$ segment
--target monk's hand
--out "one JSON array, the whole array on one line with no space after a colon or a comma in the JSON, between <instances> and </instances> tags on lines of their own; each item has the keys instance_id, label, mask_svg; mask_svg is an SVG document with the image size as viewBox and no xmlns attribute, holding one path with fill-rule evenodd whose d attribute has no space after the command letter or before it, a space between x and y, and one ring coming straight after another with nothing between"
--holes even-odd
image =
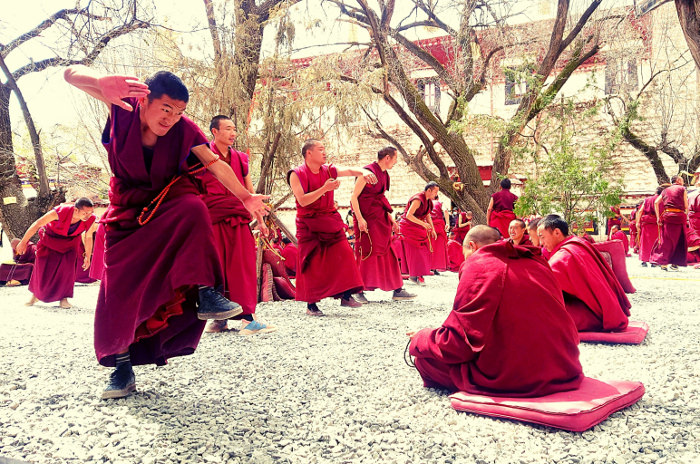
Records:
<instances>
[{"instance_id":1,"label":"monk's hand","mask_svg":"<svg viewBox=\"0 0 700 464\"><path fill-rule=\"evenodd\" d=\"M377 179L374 173L366 169L363 169L363 177L366 183L372 184L376 184L377 183Z\"/></svg>"},{"instance_id":2,"label":"monk's hand","mask_svg":"<svg viewBox=\"0 0 700 464\"><path fill-rule=\"evenodd\" d=\"M87 255L84 257L84 261L82 267L83 271L87 271L90 266L91 262L91 256Z\"/></svg>"},{"instance_id":3,"label":"monk's hand","mask_svg":"<svg viewBox=\"0 0 700 464\"><path fill-rule=\"evenodd\" d=\"M430 232L433 239L437 239L437 234L435 230L431 229L430 228Z\"/></svg>"},{"instance_id":4,"label":"monk's hand","mask_svg":"<svg viewBox=\"0 0 700 464\"><path fill-rule=\"evenodd\" d=\"M16 253L17 255L21 255L25 253L28 245L26 241L22 240L17 244L16 249Z\"/></svg>"},{"instance_id":5,"label":"monk's hand","mask_svg":"<svg viewBox=\"0 0 700 464\"><path fill-rule=\"evenodd\" d=\"M340 187L340 182L338 179L330 178L325 182L324 187L326 192L330 191L335 190Z\"/></svg>"},{"instance_id":6,"label":"monk's hand","mask_svg":"<svg viewBox=\"0 0 700 464\"><path fill-rule=\"evenodd\" d=\"M123 101L122 98L141 98L148 95L150 91L145 83L140 82L138 78L133 76L110 75L98 78L98 85L103 96L107 101L128 111L133 111L133 107L129 104Z\"/></svg>"},{"instance_id":7,"label":"monk's hand","mask_svg":"<svg viewBox=\"0 0 700 464\"><path fill-rule=\"evenodd\" d=\"M257 219L259 223L262 223L262 217L266 216L270 210L270 206L265 202L269 199L269 195L252 194L242 201L245 208Z\"/></svg>"},{"instance_id":8,"label":"monk's hand","mask_svg":"<svg viewBox=\"0 0 700 464\"><path fill-rule=\"evenodd\" d=\"M269 235L269 230L264 221L258 221L257 226L257 228L265 238L266 237Z\"/></svg>"},{"instance_id":9,"label":"monk's hand","mask_svg":"<svg viewBox=\"0 0 700 464\"><path fill-rule=\"evenodd\" d=\"M400 227L398 223L397 222L393 222L392 225L392 229L394 233L398 234L400 231Z\"/></svg>"},{"instance_id":10,"label":"monk's hand","mask_svg":"<svg viewBox=\"0 0 700 464\"><path fill-rule=\"evenodd\" d=\"M359 230L366 233L368 232L368 228L366 220L362 219L364 218L357 218Z\"/></svg>"}]
</instances>

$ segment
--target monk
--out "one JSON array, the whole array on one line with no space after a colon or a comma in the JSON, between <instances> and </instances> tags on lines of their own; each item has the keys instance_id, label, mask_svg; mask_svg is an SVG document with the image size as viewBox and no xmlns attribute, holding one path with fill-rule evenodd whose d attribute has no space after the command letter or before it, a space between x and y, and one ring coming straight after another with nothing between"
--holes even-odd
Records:
<instances>
[{"instance_id":1,"label":"monk","mask_svg":"<svg viewBox=\"0 0 700 464\"><path fill-rule=\"evenodd\" d=\"M399 228L392 214L393 210L385 195L390 187L390 177L388 172L398 161L397 149L393 147L385 147L378 152L376 161L363 168L373 173L377 179L376 184L368 184L363 177L358 177L350 200L354 216L354 229L359 232L354 247L356 261L364 284L364 290L368 291L379 289L386 291L393 291L392 299L397 301L414 299L416 295L410 294L402 288L403 282L398 260L392 247L392 232L398 232ZM355 295L355 299L364 304L367 300L364 291Z\"/></svg>"},{"instance_id":2,"label":"monk","mask_svg":"<svg viewBox=\"0 0 700 464\"><path fill-rule=\"evenodd\" d=\"M456 241L454 232L450 232L450 237L447 244L449 260L449 270L453 272L459 272L461 265L464 261L463 247L462 243Z\"/></svg>"},{"instance_id":3,"label":"monk","mask_svg":"<svg viewBox=\"0 0 700 464\"><path fill-rule=\"evenodd\" d=\"M638 240L638 231L636 218L640 210L640 208L643 202L639 202L630 213L629 218L629 225L630 239L629 237L630 246L635 253L639 253Z\"/></svg>"},{"instance_id":4,"label":"monk","mask_svg":"<svg viewBox=\"0 0 700 464\"><path fill-rule=\"evenodd\" d=\"M655 194L645 199L640 207L638 214L636 215L638 235L639 257L642 266L646 267L650 260L651 256L651 252L654 245L658 238L659 229L657 225L657 221L654 206L656 200L663 191L669 184L665 184L657 187ZM652 263L652 267L656 266Z\"/></svg>"},{"instance_id":5,"label":"monk","mask_svg":"<svg viewBox=\"0 0 700 464\"><path fill-rule=\"evenodd\" d=\"M98 221L93 246L92 262L89 270L90 274L90 277L96 280L102 280L104 268L105 228L104 224L100 221Z\"/></svg>"},{"instance_id":6,"label":"monk","mask_svg":"<svg viewBox=\"0 0 700 464\"><path fill-rule=\"evenodd\" d=\"M251 195L237 179L230 166L213 154L202 131L184 115L189 98L188 90L179 78L171 73L161 70L141 83L136 77L117 75L101 75L85 67L73 66L64 73L66 81L108 105L109 117L102 136L112 173L109 195L110 204L102 220L105 224L105 268L95 313L95 352L100 365L116 367L101 398L120 398L129 395L135 388L133 365L149 364L164 365L169 358L192 354L196 349L207 319L226 319L242 312L239 305L228 300L214 289L224 282L209 215L193 176L207 168L242 201L248 211L261 221L266 211L265 196Z\"/></svg>"},{"instance_id":7,"label":"monk","mask_svg":"<svg viewBox=\"0 0 700 464\"><path fill-rule=\"evenodd\" d=\"M617 225L613 225L610 229L610 234L609 232L608 240L619 240L622 242L624 249L626 257L632 256L629 254L629 240L624 232L621 231Z\"/></svg>"},{"instance_id":8,"label":"monk","mask_svg":"<svg viewBox=\"0 0 700 464\"><path fill-rule=\"evenodd\" d=\"M660 266L662 270L668 271L668 264L672 270L677 270L679 266L687 266L687 241L686 230L688 218L688 200L687 193L684 187L684 181L682 176L678 175L671 178L672 185L665 189L654 202L654 208L658 226L660 230L658 238L652 250L650 258L651 262ZM660 208L663 203L663 212Z\"/></svg>"},{"instance_id":9,"label":"monk","mask_svg":"<svg viewBox=\"0 0 700 464\"><path fill-rule=\"evenodd\" d=\"M533 246L540 247L542 246L539 240L539 237L537 233L537 229L541 218L535 218L530 220L527 226L528 234Z\"/></svg>"},{"instance_id":10,"label":"monk","mask_svg":"<svg viewBox=\"0 0 700 464\"><path fill-rule=\"evenodd\" d=\"M509 223L508 231L509 241L515 245L526 246L532 246L533 244L529 237L526 233L526 226L525 222L519 219L514 219Z\"/></svg>"},{"instance_id":11,"label":"monk","mask_svg":"<svg viewBox=\"0 0 700 464\"><path fill-rule=\"evenodd\" d=\"M18 254L16 249L21 239L15 238L10 242L13 253L13 262L0 264L0 285L11 286L28 285L34 269L36 245L32 242L28 242L27 248L24 254Z\"/></svg>"},{"instance_id":12,"label":"monk","mask_svg":"<svg viewBox=\"0 0 700 464\"><path fill-rule=\"evenodd\" d=\"M699 175L695 184L696 188L693 192L688 194L688 252L694 254L696 260L700 250L700 177Z\"/></svg>"},{"instance_id":13,"label":"monk","mask_svg":"<svg viewBox=\"0 0 700 464\"><path fill-rule=\"evenodd\" d=\"M333 191L339 187L340 183L338 177L350 176L363 177L368 184L377 184L377 176L372 172L364 168L337 167L332 164L326 164L326 152L322 142L312 139L305 142L302 148L303 164L288 172L287 179L296 200L297 214L296 220L298 249L298 258L296 280L296 300L307 302L307 316L325 316L316 303L326 297L341 298L341 306L358 307L363 305L354 299L351 294L360 292L364 286L353 252L345 236L345 224L333 203L334 199Z\"/></svg>"},{"instance_id":14,"label":"monk","mask_svg":"<svg viewBox=\"0 0 700 464\"><path fill-rule=\"evenodd\" d=\"M460 271L460 278L452 311L440 328L407 333L411 339L409 351L426 387L498 396L536 397L577 388L584 377L579 359L578 336L574 323L565 308L561 290L550 268L535 247L514 245L500 238L498 231L485 225L477 225L470 230L465 239L466 260Z\"/></svg>"},{"instance_id":15,"label":"monk","mask_svg":"<svg viewBox=\"0 0 700 464\"><path fill-rule=\"evenodd\" d=\"M466 235L472 226L473 213L470 210L465 212L460 212L457 217L457 221L453 230L455 233L455 239L460 245L460 249Z\"/></svg>"},{"instance_id":16,"label":"monk","mask_svg":"<svg viewBox=\"0 0 700 464\"><path fill-rule=\"evenodd\" d=\"M623 224L627 223L627 219L621 214L621 210L619 205L617 205L609 208L613 216L607 219L606 226L606 235L610 236L609 235L612 227L617 226L620 231Z\"/></svg>"},{"instance_id":17,"label":"monk","mask_svg":"<svg viewBox=\"0 0 700 464\"><path fill-rule=\"evenodd\" d=\"M404 265L411 281L420 286L424 283L423 276L431 274L431 252L433 248L433 242L438 238L430 213L432 209L432 203L439 193L439 186L434 182L428 182L423 192L413 195L409 200L399 221L400 233L404 236L402 241Z\"/></svg>"},{"instance_id":18,"label":"monk","mask_svg":"<svg viewBox=\"0 0 700 464\"><path fill-rule=\"evenodd\" d=\"M39 301L47 302L60 301L60 308L71 308L68 298L72 298L76 275L76 262L81 261L83 270L87 270L90 266L92 246L92 236L86 237L86 253L80 253L81 237L90 227L95 220L93 202L84 197L77 200L75 204L67 204L59 206L46 213L32 224L17 245L16 251L20 255L26 252L30 238L38 232L40 237L36 247L36 255L35 268L29 283L29 291L33 294L27 305L30 306Z\"/></svg>"},{"instance_id":19,"label":"monk","mask_svg":"<svg viewBox=\"0 0 700 464\"><path fill-rule=\"evenodd\" d=\"M511 184L511 180L507 178L500 181L501 190L492 195L487 209L487 224L499 230L503 237L508 237L508 228L511 221L516 218L514 211L514 207L518 197L510 192Z\"/></svg>"},{"instance_id":20,"label":"monk","mask_svg":"<svg viewBox=\"0 0 700 464\"><path fill-rule=\"evenodd\" d=\"M538 226L539 240L551 255L549 264L563 292L566 308L573 319L579 332L588 331L620 331L627 328L631 305L614 273L600 253L590 243L579 237L569 235L568 224L560 216L551 214L541 220Z\"/></svg>"},{"instance_id":21,"label":"monk","mask_svg":"<svg viewBox=\"0 0 700 464\"><path fill-rule=\"evenodd\" d=\"M94 260L95 239L99 221L95 220L87 231L83 234L82 239L79 245L79 256L84 256L87 254L85 238L90 237L90 241L92 248L90 251L91 257L91 261L89 267L86 269L83 268L83 264L80 259L76 263L76 277L75 282L87 284L95 282L97 279L93 277L90 271L93 267L92 264Z\"/></svg>"},{"instance_id":22,"label":"monk","mask_svg":"<svg viewBox=\"0 0 700 464\"><path fill-rule=\"evenodd\" d=\"M282 240L283 247L280 252L281 255L284 259L284 264L288 275L293 278L296 277L296 273L298 256L298 247L292 243L290 239L285 236Z\"/></svg>"},{"instance_id":23,"label":"monk","mask_svg":"<svg viewBox=\"0 0 700 464\"><path fill-rule=\"evenodd\" d=\"M275 327L259 322L255 316L258 298L257 288L256 243L249 225L253 218L241 201L216 178L212 173L207 171L202 176L203 191L202 199L208 208L214 234L215 244L223 269L223 295L241 305L242 313L232 318L242 321L237 333L245 336L275 331ZM251 195L255 192L249 172L249 156L232 148L237 135L234 123L227 115L216 115L210 122L210 130L214 139L209 144L209 148L222 161L230 166L239 181ZM211 320L205 330L210 333L224 332L228 330L227 320ZM264 224L259 224L259 228L265 228Z\"/></svg>"},{"instance_id":24,"label":"monk","mask_svg":"<svg viewBox=\"0 0 700 464\"><path fill-rule=\"evenodd\" d=\"M446 271L448 268L448 260L447 243L448 239L446 230L449 223L449 216L446 210L443 210L443 204L436 198L433 204L433 208L431 211L431 216L437 237L433 244L433 250L431 254L431 269L434 275L439 275L440 271Z\"/></svg>"}]
</instances>

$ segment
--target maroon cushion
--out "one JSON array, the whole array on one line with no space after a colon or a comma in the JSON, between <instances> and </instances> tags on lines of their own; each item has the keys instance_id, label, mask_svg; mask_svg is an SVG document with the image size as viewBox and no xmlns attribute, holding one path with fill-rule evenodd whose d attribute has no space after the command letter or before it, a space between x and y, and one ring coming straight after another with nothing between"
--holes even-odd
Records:
<instances>
[{"instance_id":1,"label":"maroon cushion","mask_svg":"<svg viewBox=\"0 0 700 464\"><path fill-rule=\"evenodd\" d=\"M625 330L613 332L579 332L579 338L581 342L605 343L618 344L632 344L637 345L643 342L649 330L649 326L645 322L637 321L629 321L628 326Z\"/></svg>"},{"instance_id":2,"label":"maroon cushion","mask_svg":"<svg viewBox=\"0 0 700 464\"><path fill-rule=\"evenodd\" d=\"M276 255L275 253L268 249L265 249L263 253L263 262L269 264L275 277L286 277L287 273L283 259Z\"/></svg>"},{"instance_id":3,"label":"maroon cushion","mask_svg":"<svg viewBox=\"0 0 700 464\"><path fill-rule=\"evenodd\" d=\"M283 277L274 277L274 282L276 291L280 298L285 299L295 299L296 293L295 287L288 280Z\"/></svg>"},{"instance_id":4,"label":"maroon cushion","mask_svg":"<svg viewBox=\"0 0 700 464\"><path fill-rule=\"evenodd\" d=\"M644 394L645 390L642 382L618 381L602 381L586 377L577 389L569 391L556 393L536 398L503 397L479 395L461 392L450 395L451 404L454 409L498 418L502 418L538 424L575 432L582 432L598 424L615 412L636 403Z\"/></svg>"},{"instance_id":5,"label":"maroon cushion","mask_svg":"<svg viewBox=\"0 0 700 464\"><path fill-rule=\"evenodd\" d=\"M592 244L595 249L602 253L604 251L609 253L612 263L612 270L626 293L635 293L636 291L629 278L626 267L626 257L624 249L624 246L620 240L609 240L611 241L597 242Z\"/></svg>"}]
</instances>

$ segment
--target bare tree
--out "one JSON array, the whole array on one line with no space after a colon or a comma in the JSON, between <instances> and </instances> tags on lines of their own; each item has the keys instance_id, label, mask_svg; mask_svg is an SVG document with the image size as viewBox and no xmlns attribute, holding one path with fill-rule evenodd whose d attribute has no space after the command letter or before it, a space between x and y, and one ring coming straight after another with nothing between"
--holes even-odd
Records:
<instances>
[{"instance_id":1,"label":"bare tree","mask_svg":"<svg viewBox=\"0 0 700 464\"><path fill-rule=\"evenodd\" d=\"M90 65L112 40L136 30L149 26L148 21L142 19L138 2L98 1L93 0L72 8L61 9L44 20L35 27L4 44L0 44L0 66L6 79L0 82L0 198L15 198L14 202L3 200L0 204L5 230L12 237L22 235L30 223L50 208L55 200L49 186L44 166L39 132L34 125L28 109L24 103L18 83L23 76L43 71L49 68L77 64ZM36 201L27 203L16 169L12 136L12 123L9 108L10 98L13 91L20 101L34 149L38 171L38 195ZM51 36L54 44L49 50L51 57L36 60L29 58L26 63L13 70L6 65L7 56L36 39Z\"/></svg>"}]
</instances>

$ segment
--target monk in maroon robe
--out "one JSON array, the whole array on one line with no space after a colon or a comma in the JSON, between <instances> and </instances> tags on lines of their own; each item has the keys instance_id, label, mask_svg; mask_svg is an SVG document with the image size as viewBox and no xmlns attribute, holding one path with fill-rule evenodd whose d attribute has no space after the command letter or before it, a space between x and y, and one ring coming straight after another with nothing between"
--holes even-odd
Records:
<instances>
[{"instance_id":1,"label":"monk in maroon robe","mask_svg":"<svg viewBox=\"0 0 700 464\"><path fill-rule=\"evenodd\" d=\"M368 184L377 183L376 175L367 169L339 167L326 163L325 146L319 140L307 140L302 148L304 163L287 173L287 180L296 199L297 215L296 219L298 251L298 258L296 280L296 300L307 302L307 316L324 316L316 303L326 297L341 298L341 306L358 307L362 305L353 298L351 294L360 292L364 286L352 249L348 243L345 233L345 224L334 205L333 191L339 187L340 181L336 178L344 176L362 176Z\"/></svg>"},{"instance_id":2,"label":"monk in maroon robe","mask_svg":"<svg viewBox=\"0 0 700 464\"><path fill-rule=\"evenodd\" d=\"M409 350L426 387L497 396L535 397L577 388L584 377L579 359L578 336L575 325L565 308L561 290L554 275L536 247L514 245L507 241L501 241L497 231L484 225L477 225L467 234L465 248L466 260L460 271L460 279L452 311L440 328L423 330L407 334L412 338Z\"/></svg>"},{"instance_id":3,"label":"monk in maroon robe","mask_svg":"<svg viewBox=\"0 0 700 464\"><path fill-rule=\"evenodd\" d=\"M403 254L402 258L411 281L419 285L424 282L423 276L431 274L431 253L433 249L433 242L438 238L430 213L433 207L433 200L438 196L439 188L435 182L429 182L423 192L413 195L409 200L404 212L399 221L399 226L402 237Z\"/></svg>"},{"instance_id":4,"label":"monk in maroon robe","mask_svg":"<svg viewBox=\"0 0 700 464\"><path fill-rule=\"evenodd\" d=\"M242 335L251 335L276 331L275 327L256 320L257 288L256 245L249 224L253 218L241 201L211 173L207 171L202 176L203 192L202 199L208 208L214 234L216 248L223 267L223 296L239 303L243 313L233 317L242 321L238 333ZM210 129L215 140L208 145L213 153L230 166L239 182L253 195L254 189L249 173L249 159L247 155L231 147L237 135L235 125L228 116L218 115L211 120ZM211 320L205 330L210 333L228 331L227 320ZM264 230L266 225L258 224Z\"/></svg>"},{"instance_id":5,"label":"monk in maroon robe","mask_svg":"<svg viewBox=\"0 0 700 464\"><path fill-rule=\"evenodd\" d=\"M617 225L613 225L611 229L610 228L610 233L607 240L619 240L622 242L626 256L631 256L629 253L629 240L626 234L620 230Z\"/></svg>"},{"instance_id":6,"label":"monk in maroon robe","mask_svg":"<svg viewBox=\"0 0 700 464\"><path fill-rule=\"evenodd\" d=\"M84 234L84 238L90 237L91 239L89 243L85 240L81 240L79 254L83 257L87 255L87 251L86 246L90 244L92 249L90 251L91 258L90 265L87 269L83 269L83 264L80 259L76 264L76 283L82 283L87 284L92 283L98 280L92 276L91 271L94 258L94 246L96 234L98 227L98 223L96 219L91 225L89 229Z\"/></svg>"},{"instance_id":7,"label":"monk in maroon robe","mask_svg":"<svg viewBox=\"0 0 700 464\"><path fill-rule=\"evenodd\" d=\"M617 225L618 230L621 230L623 222L626 222L622 215L619 205L617 206L610 207L610 210L613 216L607 219L606 226L606 235L610 236L609 235L612 227Z\"/></svg>"},{"instance_id":8,"label":"monk in maroon robe","mask_svg":"<svg viewBox=\"0 0 700 464\"><path fill-rule=\"evenodd\" d=\"M500 181L501 190L492 195L487 210L487 224L499 230L503 237L508 237L508 228L511 221L516 218L514 211L514 207L518 197L510 192L511 184L511 180L506 178Z\"/></svg>"},{"instance_id":9,"label":"monk in maroon robe","mask_svg":"<svg viewBox=\"0 0 700 464\"><path fill-rule=\"evenodd\" d=\"M454 240L458 242L461 246L463 242L466 235L470 229L472 224L473 213L470 210L465 212L459 212L456 223L453 229L453 231L455 234Z\"/></svg>"},{"instance_id":10,"label":"monk in maroon robe","mask_svg":"<svg viewBox=\"0 0 700 464\"><path fill-rule=\"evenodd\" d=\"M657 225L657 220L654 207L655 201L666 187L664 186L659 186L655 194L645 199L642 204L636 217L637 221L639 256L642 266L646 267L651 257L651 252L654 245L658 238L659 229ZM664 207L661 204L660 208Z\"/></svg>"},{"instance_id":11,"label":"monk in maroon robe","mask_svg":"<svg viewBox=\"0 0 700 464\"><path fill-rule=\"evenodd\" d=\"M533 245L541 248L542 245L540 244L539 237L537 233L537 229L541 218L534 218L529 221L527 225L528 236ZM542 250L545 251L547 250ZM543 255L544 257L544 252Z\"/></svg>"},{"instance_id":12,"label":"monk in maroon robe","mask_svg":"<svg viewBox=\"0 0 700 464\"><path fill-rule=\"evenodd\" d=\"M442 203L436 199L433 203L433 208L431 211L431 216L437 237L433 244L433 250L431 256L431 269L435 275L439 275L439 272L448 270L448 262L447 243L448 239L446 229L447 224L449 224L449 218L446 211L444 211Z\"/></svg>"},{"instance_id":13,"label":"monk in maroon robe","mask_svg":"<svg viewBox=\"0 0 700 464\"><path fill-rule=\"evenodd\" d=\"M355 257L364 285L364 290L370 291L376 289L393 292L392 300L408 300L416 297L402 289L403 282L398 260L392 247L392 232L398 232L399 228L392 214L393 210L384 193L390 189L390 177L388 172L396 163L398 158L396 147L386 147L378 152L378 160L364 167L378 178L376 184L368 184L363 177L358 177L351 198L351 203L354 213L353 219L354 229L358 234L354 244ZM363 291L354 296L361 304L367 301Z\"/></svg>"},{"instance_id":14,"label":"monk in maroon robe","mask_svg":"<svg viewBox=\"0 0 700 464\"><path fill-rule=\"evenodd\" d=\"M221 265L216 250L209 213L199 194L194 174L208 168L222 183L242 200L246 208L261 221L266 211L264 196L251 195L238 180L228 164L221 162L209 149L206 137L194 123L183 115L189 99L188 90L177 76L165 71L158 72L143 83L130 76L101 76L87 68L78 66L66 69L65 77L68 82L108 105L110 113L102 138L112 172L109 195L110 205L103 218L106 227L105 248L105 268L95 313L95 349L98 361L104 366L115 366L102 399L125 397L136 388L132 365L155 363L165 365L168 358L192 354L198 344L206 319L223 319L242 313L240 306L224 298L215 288L222 283Z\"/></svg>"},{"instance_id":15,"label":"monk in maroon robe","mask_svg":"<svg viewBox=\"0 0 700 464\"><path fill-rule=\"evenodd\" d=\"M0 285L11 286L28 285L34 268L36 246L32 241L28 242L26 250L24 254L18 254L16 249L21 239L14 238L11 242L11 247L13 251L13 263L6 263L0 264Z\"/></svg>"},{"instance_id":16,"label":"monk in maroon robe","mask_svg":"<svg viewBox=\"0 0 700 464\"><path fill-rule=\"evenodd\" d=\"M85 271L89 268L91 257L89 252L81 253L80 248L82 235L87 231L96 219L93 213L94 208L90 199L82 197L74 204L59 206L48 212L31 225L17 246L17 253L24 254L30 238L38 232L40 237L36 247L36 255L35 268L28 286L32 296L27 305L31 306L38 301L48 302L59 301L62 308L70 308L71 306L67 299L73 297L73 291L76 278L76 270L78 261ZM87 248L92 251L92 237L86 237Z\"/></svg>"},{"instance_id":17,"label":"monk in maroon robe","mask_svg":"<svg viewBox=\"0 0 700 464\"><path fill-rule=\"evenodd\" d=\"M654 203L655 213L660 231L659 236L652 250L650 258L651 262L660 266L662 270L668 270L669 263L672 270L676 270L679 266L687 266L687 241L686 232L688 217L688 202L687 193L684 187L684 182L682 176L672 176L672 185L664 190ZM660 207L663 203L663 213Z\"/></svg>"},{"instance_id":18,"label":"monk in maroon robe","mask_svg":"<svg viewBox=\"0 0 700 464\"><path fill-rule=\"evenodd\" d=\"M631 305L612 269L602 256L591 244L579 237L569 235L568 223L557 215L549 215L540 221L538 228L541 243L551 254L549 264L556 277L563 294L566 308L573 319L579 331L619 331L627 328Z\"/></svg>"},{"instance_id":19,"label":"monk in maroon robe","mask_svg":"<svg viewBox=\"0 0 700 464\"><path fill-rule=\"evenodd\" d=\"M103 276L104 270L105 232L105 225L99 220L93 246L92 262L89 269L90 277L96 280L101 280Z\"/></svg>"},{"instance_id":20,"label":"monk in maroon robe","mask_svg":"<svg viewBox=\"0 0 700 464\"><path fill-rule=\"evenodd\" d=\"M285 238L286 241L284 247L281 249L280 254L284 259L284 263L287 273L291 277L295 277L296 275L298 256L298 247L291 242L288 238Z\"/></svg>"},{"instance_id":21,"label":"monk in maroon robe","mask_svg":"<svg viewBox=\"0 0 700 464\"><path fill-rule=\"evenodd\" d=\"M641 206L643 202L641 202L635 206L635 208L630 212L629 223L629 228L630 236L629 238L630 246L635 253L639 253L638 238L638 233L639 233L636 219L639 212Z\"/></svg>"},{"instance_id":22,"label":"monk in maroon robe","mask_svg":"<svg viewBox=\"0 0 700 464\"><path fill-rule=\"evenodd\" d=\"M508 240L515 245L524 246L532 246L533 244L526 232L526 226L525 222L519 219L515 219L510 222L508 229Z\"/></svg>"},{"instance_id":23,"label":"monk in maroon robe","mask_svg":"<svg viewBox=\"0 0 700 464\"><path fill-rule=\"evenodd\" d=\"M695 263L700 250L700 179L696 184L696 190L688 194L688 245L688 252L693 254L695 258L694 261Z\"/></svg>"}]
</instances>

